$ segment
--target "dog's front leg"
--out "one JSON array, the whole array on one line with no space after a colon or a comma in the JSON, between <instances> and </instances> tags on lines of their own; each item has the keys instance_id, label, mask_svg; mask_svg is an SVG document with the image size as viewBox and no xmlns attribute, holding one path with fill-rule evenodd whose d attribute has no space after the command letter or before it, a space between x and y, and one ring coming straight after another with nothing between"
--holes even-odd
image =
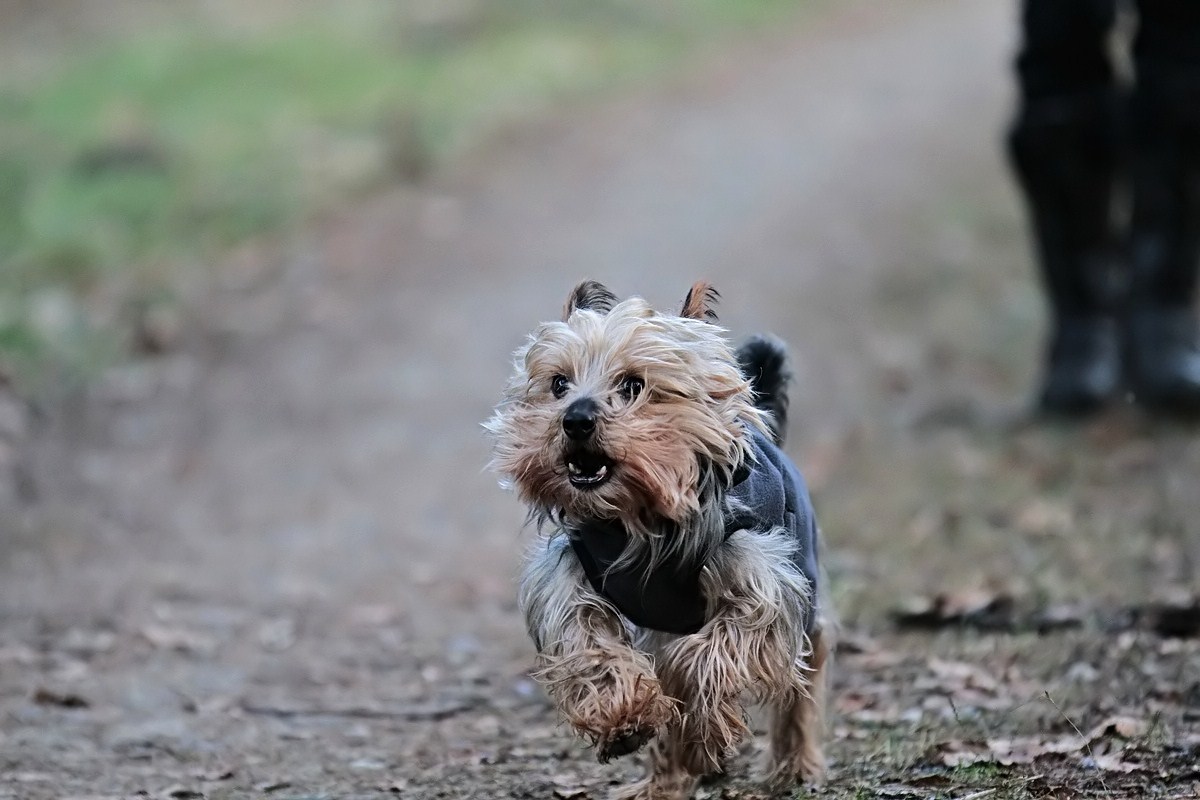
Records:
<instances>
[{"instance_id":1,"label":"dog's front leg","mask_svg":"<svg viewBox=\"0 0 1200 800\"><path fill-rule=\"evenodd\" d=\"M568 723L595 746L601 762L636 751L673 717L674 703L662 694L649 657L633 648L622 620L610 604L594 591L565 539L560 538L536 548L525 565L519 599L530 634L538 650L538 667L533 677L543 685Z\"/></svg>"},{"instance_id":2,"label":"dog's front leg","mask_svg":"<svg viewBox=\"0 0 1200 800\"><path fill-rule=\"evenodd\" d=\"M790 544L785 535L741 531L730 537L706 567L701 582L710 605L710 619L698 633L676 639L664 648L658 671L666 692L683 703L678 752L680 766L696 776L720 771L748 730L742 699L747 693L758 702L788 700L805 692L807 682L803 666L808 645L804 632L806 615L812 610L811 590L807 580L790 564Z\"/></svg>"}]
</instances>

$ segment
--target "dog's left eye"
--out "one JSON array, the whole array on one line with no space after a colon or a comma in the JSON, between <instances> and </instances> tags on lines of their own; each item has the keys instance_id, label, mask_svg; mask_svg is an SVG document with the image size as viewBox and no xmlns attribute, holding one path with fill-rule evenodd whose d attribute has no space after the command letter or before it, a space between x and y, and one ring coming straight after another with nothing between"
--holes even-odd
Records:
<instances>
[{"instance_id":1,"label":"dog's left eye","mask_svg":"<svg viewBox=\"0 0 1200 800\"><path fill-rule=\"evenodd\" d=\"M625 400L631 402L638 397L644 388L644 382L641 378L634 376L628 376L621 383L619 390Z\"/></svg>"},{"instance_id":2,"label":"dog's left eye","mask_svg":"<svg viewBox=\"0 0 1200 800\"><path fill-rule=\"evenodd\" d=\"M567 392L569 388L569 381L564 375L555 375L552 380L551 385L551 391L556 398L562 398Z\"/></svg>"}]
</instances>

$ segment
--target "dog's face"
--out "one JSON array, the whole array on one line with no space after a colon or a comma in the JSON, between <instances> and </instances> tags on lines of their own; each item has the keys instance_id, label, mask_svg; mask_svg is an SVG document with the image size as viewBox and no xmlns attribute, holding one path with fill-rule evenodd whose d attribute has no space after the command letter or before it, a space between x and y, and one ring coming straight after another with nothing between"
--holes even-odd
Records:
<instances>
[{"instance_id":1,"label":"dog's face","mask_svg":"<svg viewBox=\"0 0 1200 800\"><path fill-rule=\"evenodd\" d=\"M541 324L516 354L515 373L497 410L486 426L495 438L493 465L536 511L579 519L614 519L645 523L651 515L680 522L697 511L704 481L726 481L746 456L746 424L759 424L749 384L742 375L722 329L708 321L715 293L706 284L697 284L689 294L680 315L658 314L638 297L619 302L605 287L588 281L575 289L567 302L562 321Z\"/></svg>"}]
</instances>

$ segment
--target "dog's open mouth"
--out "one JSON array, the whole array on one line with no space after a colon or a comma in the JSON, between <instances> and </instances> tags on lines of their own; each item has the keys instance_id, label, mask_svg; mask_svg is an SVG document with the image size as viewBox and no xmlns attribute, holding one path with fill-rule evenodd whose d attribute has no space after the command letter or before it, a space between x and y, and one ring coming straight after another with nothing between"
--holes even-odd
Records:
<instances>
[{"instance_id":1,"label":"dog's open mouth","mask_svg":"<svg viewBox=\"0 0 1200 800\"><path fill-rule=\"evenodd\" d=\"M598 487L603 484L611 477L613 465L603 454L587 451L567 452L565 458L569 481L575 488L590 489Z\"/></svg>"}]
</instances>

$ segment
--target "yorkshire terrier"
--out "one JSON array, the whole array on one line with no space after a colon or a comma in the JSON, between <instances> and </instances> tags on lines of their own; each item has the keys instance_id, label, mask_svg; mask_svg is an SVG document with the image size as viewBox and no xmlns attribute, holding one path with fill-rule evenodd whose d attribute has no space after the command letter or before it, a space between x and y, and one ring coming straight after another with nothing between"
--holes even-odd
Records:
<instances>
[{"instance_id":1,"label":"yorkshire terrier","mask_svg":"<svg viewBox=\"0 0 1200 800\"><path fill-rule=\"evenodd\" d=\"M734 352L710 308L718 294L703 281L691 288L678 315L658 313L638 296L621 301L603 285L588 281L573 289L560 321L541 324L516 354L514 375L487 427L494 438L493 468L518 492L543 535L528 556L521 579L520 605L538 654L535 675L571 727L595 746L600 761L634 752L652 740L647 777L620 793L621 798L688 798L702 776L718 773L749 731L744 699L771 706L769 782L778 790L821 778L823 771L823 703L833 635L818 588L817 527L808 491L796 467L780 450L786 425L788 372L784 347L772 338L754 338Z\"/></svg>"}]
</instances>

